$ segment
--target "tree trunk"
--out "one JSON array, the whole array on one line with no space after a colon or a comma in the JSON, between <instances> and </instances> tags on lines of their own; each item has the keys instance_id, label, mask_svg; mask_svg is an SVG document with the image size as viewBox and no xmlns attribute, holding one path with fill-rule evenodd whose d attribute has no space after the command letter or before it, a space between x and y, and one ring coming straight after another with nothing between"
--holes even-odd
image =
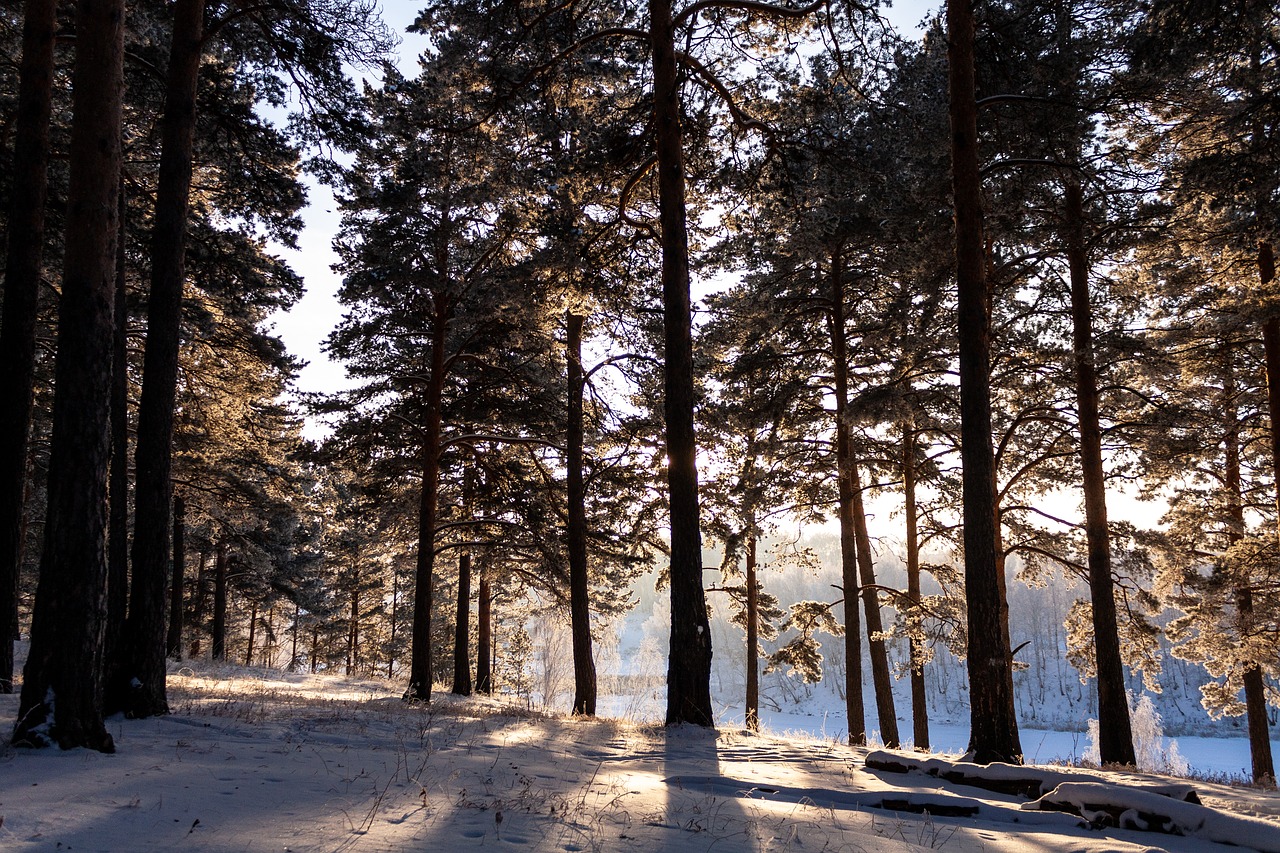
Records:
<instances>
[{"instance_id":1,"label":"tree trunk","mask_svg":"<svg viewBox=\"0 0 1280 853\"><path fill-rule=\"evenodd\" d=\"M15 668L13 645L18 626L18 597L29 434L33 397L35 338L44 241L52 77L54 68L54 43L58 3L54 0L26 0L12 169L11 203L7 225L7 247L2 310L0 314L0 693L12 693Z\"/></svg>"},{"instance_id":2,"label":"tree trunk","mask_svg":"<svg viewBox=\"0 0 1280 853\"><path fill-rule=\"evenodd\" d=\"M207 552L201 551L199 555L193 605L193 627L190 657L199 659L201 653L201 634L205 629L206 602L208 582Z\"/></svg>"},{"instance_id":3,"label":"tree trunk","mask_svg":"<svg viewBox=\"0 0 1280 853\"><path fill-rule=\"evenodd\" d=\"M671 627L666 724L690 723L712 727L714 720L710 696L711 640L703 583L694 420L694 390L692 355L692 331L682 129L671 0L649 0L654 89L655 150L658 174L665 340L664 373L671 551L670 562Z\"/></svg>"},{"instance_id":4,"label":"tree trunk","mask_svg":"<svg viewBox=\"0 0 1280 853\"><path fill-rule=\"evenodd\" d=\"M387 667L387 677L391 679L394 675L395 647L399 622L398 618L399 588L399 581L400 573L398 567L394 567L392 572L393 586L391 602Z\"/></svg>"},{"instance_id":5,"label":"tree trunk","mask_svg":"<svg viewBox=\"0 0 1280 853\"><path fill-rule=\"evenodd\" d=\"M746 674L745 719L746 727L749 731L758 732L760 727L759 714L759 644L758 640L759 624L759 584L757 574L757 539L755 531L751 530L748 535L745 569L746 603Z\"/></svg>"},{"instance_id":6,"label":"tree trunk","mask_svg":"<svg viewBox=\"0 0 1280 853\"><path fill-rule=\"evenodd\" d=\"M251 610L249 620L249 629L245 659L245 667L252 666L252 657L255 645L258 610L258 604L254 601L251 605Z\"/></svg>"},{"instance_id":7,"label":"tree trunk","mask_svg":"<svg viewBox=\"0 0 1280 853\"><path fill-rule=\"evenodd\" d=\"M566 339L568 383L567 458L567 545L569 565L570 606L575 682L575 691L572 709L574 714L593 716L596 712L597 694L597 677L593 657L590 617L588 563L583 460L584 431L583 412L585 383L582 362L582 345L585 317L569 312L567 316L567 332Z\"/></svg>"},{"instance_id":8,"label":"tree trunk","mask_svg":"<svg viewBox=\"0 0 1280 853\"><path fill-rule=\"evenodd\" d=\"M124 675L132 686L129 715L141 717L169 713L165 690L165 590L170 552L169 528L160 519L167 519L172 498L171 457L179 357L182 295L185 276L185 249L205 0L176 0L162 126L162 142L151 245L152 271L135 462L135 519L130 610L127 632L131 661Z\"/></svg>"},{"instance_id":9,"label":"tree trunk","mask_svg":"<svg viewBox=\"0 0 1280 853\"><path fill-rule=\"evenodd\" d=\"M300 605L295 602L295 612L291 628L291 649L290 662L288 668L288 672L296 672L298 667L298 633L300 617Z\"/></svg>"},{"instance_id":10,"label":"tree trunk","mask_svg":"<svg viewBox=\"0 0 1280 853\"><path fill-rule=\"evenodd\" d=\"M472 557L469 550L464 550L459 554L458 567L458 580L454 640L454 673L452 693L462 696L469 696L473 693L470 665L470 610Z\"/></svg>"},{"instance_id":11,"label":"tree trunk","mask_svg":"<svg viewBox=\"0 0 1280 853\"><path fill-rule=\"evenodd\" d=\"M104 634L104 712L109 715L123 709L126 696L119 675L124 664L124 645L129 583L128 549L129 545L128 525L129 505L127 301L125 223L128 219L123 179L118 188L119 230L116 241L116 256L111 403L111 460L110 465L107 600L106 628Z\"/></svg>"},{"instance_id":12,"label":"tree trunk","mask_svg":"<svg viewBox=\"0 0 1280 853\"><path fill-rule=\"evenodd\" d=\"M1136 765L1120 647L1111 566L1110 543L1106 505L1105 477L1101 447L1101 432L1089 286L1089 265L1084 232L1083 192L1077 175L1072 174L1065 181L1066 247L1070 276L1080 460L1083 484L1088 563L1099 707L1099 750L1102 764Z\"/></svg>"},{"instance_id":13,"label":"tree trunk","mask_svg":"<svg viewBox=\"0 0 1280 853\"><path fill-rule=\"evenodd\" d=\"M359 605L360 597L357 579L351 592L346 665L346 673L349 677L354 674L359 638Z\"/></svg>"},{"instance_id":14,"label":"tree trunk","mask_svg":"<svg viewBox=\"0 0 1280 853\"><path fill-rule=\"evenodd\" d=\"M438 498L446 335L449 309L444 297L437 296L431 348L432 366L424 403L426 410L423 445L421 450L422 480L419 511L418 544L414 614L413 618L410 675L404 700L428 702L431 698L432 682L431 662L432 656L431 618L433 602L434 544Z\"/></svg>"},{"instance_id":15,"label":"tree trunk","mask_svg":"<svg viewBox=\"0 0 1280 853\"><path fill-rule=\"evenodd\" d=\"M874 687L881 738L887 748L897 748L900 741L892 689L892 678L888 664L886 642L875 637L884 631L874 573L871 547L862 495L862 486L857 461L851 458L849 464L853 505L852 512L857 540L857 561L860 575Z\"/></svg>"},{"instance_id":16,"label":"tree trunk","mask_svg":"<svg viewBox=\"0 0 1280 853\"><path fill-rule=\"evenodd\" d=\"M184 624L185 548L185 500L180 496L175 496L173 503L173 538L172 575L170 603L170 614L167 641L168 655L176 660L182 660L182 640Z\"/></svg>"},{"instance_id":17,"label":"tree trunk","mask_svg":"<svg viewBox=\"0 0 1280 853\"><path fill-rule=\"evenodd\" d=\"M917 436L912 421L903 423L903 471L906 535L906 566L909 602L917 609L921 603L921 586L919 555L918 513L916 491L916 468ZM911 695L912 699L913 737L915 750L928 752L930 746L926 689L922 664L918 663L921 653L918 640L913 635L909 641Z\"/></svg>"},{"instance_id":18,"label":"tree trunk","mask_svg":"<svg viewBox=\"0 0 1280 853\"><path fill-rule=\"evenodd\" d=\"M476 688L478 693L489 694L493 693L492 664L491 650L493 641L492 628L492 593L488 570L487 561L480 566L478 592L477 637L477 659Z\"/></svg>"},{"instance_id":19,"label":"tree trunk","mask_svg":"<svg viewBox=\"0 0 1280 853\"><path fill-rule=\"evenodd\" d=\"M13 741L14 745L85 747L111 753L115 745L103 722L102 646L106 606L106 540L115 254L121 160L124 0L81 0L76 6L76 54L73 84L73 123L70 148L64 263L55 372L55 392L46 525L31 638Z\"/></svg>"},{"instance_id":20,"label":"tree trunk","mask_svg":"<svg viewBox=\"0 0 1280 853\"><path fill-rule=\"evenodd\" d=\"M220 540L216 546L213 606L211 633L211 659L220 661L226 659L226 623L228 568L227 547L225 541Z\"/></svg>"},{"instance_id":21,"label":"tree trunk","mask_svg":"<svg viewBox=\"0 0 1280 853\"><path fill-rule=\"evenodd\" d=\"M1008 643L1001 628L1000 583L996 544L995 470L991 436L989 308L984 263L983 219L977 141L973 5L950 0L947 5L950 119L952 138L952 165L955 214L961 406L961 450L963 470L963 537L969 634L967 662L971 702L971 736L969 750L977 763L1020 762L1022 754L1012 692L1012 663Z\"/></svg>"},{"instance_id":22,"label":"tree trunk","mask_svg":"<svg viewBox=\"0 0 1280 853\"><path fill-rule=\"evenodd\" d=\"M1257 783L1276 779L1268 726L1265 686L1260 668L1256 666L1246 672L1244 678L1253 780ZM1280 478L1280 318L1272 317L1264 323L1264 342L1269 408L1271 448L1273 455L1273 475ZM1258 258L1261 290L1267 292L1275 278L1275 263L1272 245L1264 241L1259 244ZM1251 591L1247 587L1237 591L1238 608L1242 622L1247 626L1252 620L1253 606ZM1280 490L1276 501L1280 504ZM1280 479L1274 479L1275 483L1280 484Z\"/></svg>"},{"instance_id":23,"label":"tree trunk","mask_svg":"<svg viewBox=\"0 0 1280 853\"><path fill-rule=\"evenodd\" d=\"M848 398L848 361L843 292L843 255L839 246L831 254L830 324L831 328L833 372L835 388L834 407L838 504L838 515L840 531L846 666L846 705L850 745L866 744L865 713L862 680L861 626L858 605L860 586L858 576L858 542L855 519L855 493L851 471L851 450L847 424L844 416Z\"/></svg>"}]
</instances>

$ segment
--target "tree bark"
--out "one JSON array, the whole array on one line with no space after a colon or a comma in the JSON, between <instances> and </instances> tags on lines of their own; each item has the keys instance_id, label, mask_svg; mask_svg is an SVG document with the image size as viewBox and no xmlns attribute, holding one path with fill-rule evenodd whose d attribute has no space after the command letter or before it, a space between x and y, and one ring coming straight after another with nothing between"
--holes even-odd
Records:
<instances>
[{"instance_id":1,"label":"tree bark","mask_svg":"<svg viewBox=\"0 0 1280 853\"><path fill-rule=\"evenodd\" d=\"M125 697L119 676L123 663L129 576L128 556L129 541L128 528L129 502L127 300L125 223L128 219L123 179L118 189L119 230L116 241L116 256L111 403L111 458L109 476L109 508L107 602L106 628L104 634L104 712L109 715L123 709Z\"/></svg>"},{"instance_id":2,"label":"tree bark","mask_svg":"<svg viewBox=\"0 0 1280 853\"><path fill-rule=\"evenodd\" d=\"M1008 643L1001 628L1000 583L996 544L995 467L991 436L989 309L984 261L983 220L978 152L973 9L969 2L950 0L947 5L950 113L956 238L963 486L963 534L969 638L967 661L971 706L971 735L969 749L976 763L1020 762L1022 755L1012 693L1012 663Z\"/></svg>"},{"instance_id":3,"label":"tree bark","mask_svg":"<svg viewBox=\"0 0 1280 853\"><path fill-rule=\"evenodd\" d=\"M454 673L452 693L462 696L470 696L473 691L470 664L470 612L472 557L469 550L464 550L459 554L458 567L458 581L455 617L454 646Z\"/></svg>"},{"instance_id":4,"label":"tree bark","mask_svg":"<svg viewBox=\"0 0 1280 853\"><path fill-rule=\"evenodd\" d=\"M921 584L919 554L918 514L916 491L917 479L916 468L917 436L913 423L909 420L903 424L903 473L906 533L906 566L909 602L917 609L921 603ZM923 665L918 663L920 652L917 639L913 636L909 641L911 694L912 698L913 738L915 750L928 752L930 743Z\"/></svg>"},{"instance_id":5,"label":"tree bark","mask_svg":"<svg viewBox=\"0 0 1280 853\"><path fill-rule=\"evenodd\" d=\"M872 668L873 682L881 739L887 748L898 748L900 740L892 691L892 678L888 664L886 643L875 637L884 631L872 558L872 552L862 495L862 487L857 460L850 458L849 473L851 481L852 512L857 542L857 560L862 587L862 595L866 619L866 627Z\"/></svg>"},{"instance_id":6,"label":"tree bark","mask_svg":"<svg viewBox=\"0 0 1280 853\"><path fill-rule=\"evenodd\" d=\"M211 659L220 661L226 659L226 627L228 564L227 547L225 541L220 540L216 546L213 608L211 632Z\"/></svg>"},{"instance_id":7,"label":"tree bark","mask_svg":"<svg viewBox=\"0 0 1280 853\"><path fill-rule=\"evenodd\" d=\"M198 556L197 573L195 581L193 608L193 627L190 657L199 659L201 652L201 633L204 629L208 580L207 552L202 550Z\"/></svg>"},{"instance_id":8,"label":"tree bark","mask_svg":"<svg viewBox=\"0 0 1280 853\"><path fill-rule=\"evenodd\" d=\"M1244 678L1253 781L1257 784L1269 779L1274 784L1276 777L1269 733L1264 681L1260 667L1256 666L1246 672ZM1266 362L1271 447L1273 456L1273 475L1280 478L1280 318L1271 317L1264 324L1264 347ZM1258 257L1261 289L1265 292L1272 287L1275 276L1275 262L1272 244L1264 241L1259 244ZM1237 591L1238 608L1242 622L1247 626L1252 620L1253 609L1252 592L1247 586ZM1276 500L1280 504L1280 489Z\"/></svg>"},{"instance_id":9,"label":"tree bark","mask_svg":"<svg viewBox=\"0 0 1280 853\"><path fill-rule=\"evenodd\" d=\"M858 609L860 586L858 575L858 542L855 519L855 492L851 473L852 453L845 413L848 402L848 360L843 291L843 253L838 247L831 253L830 294L830 319L833 363L838 513L840 531L846 666L846 704L849 743L853 746L866 744L865 711L864 706L860 615Z\"/></svg>"},{"instance_id":10,"label":"tree bark","mask_svg":"<svg viewBox=\"0 0 1280 853\"><path fill-rule=\"evenodd\" d=\"M757 558L757 537L753 528L748 534L745 568L746 606L746 676L745 719L746 727L749 731L758 732L760 727L759 714L759 588Z\"/></svg>"},{"instance_id":11,"label":"tree bark","mask_svg":"<svg viewBox=\"0 0 1280 853\"><path fill-rule=\"evenodd\" d=\"M106 612L106 540L112 348L114 326L115 242L118 226L118 190L121 168L124 0L80 0L76 8L76 55L73 84L73 115L63 277L60 303L48 507L30 647L13 741L14 745L86 747L108 753L115 749L103 721L103 635Z\"/></svg>"},{"instance_id":12,"label":"tree bark","mask_svg":"<svg viewBox=\"0 0 1280 853\"><path fill-rule=\"evenodd\" d=\"M180 496L175 496L173 502L173 535L172 578L170 590L170 615L168 627L167 644L168 656L180 661L183 657L184 601L185 571L185 500Z\"/></svg>"},{"instance_id":13,"label":"tree bark","mask_svg":"<svg viewBox=\"0 0 1280 853\"><path fill-rule=\"evenodd\" d=\"M671 626L666 724L690 723L708 727L715 724L710 695L711 641L703 581L694 420L695 395L692 359L692 335L683 146L671 0L649 0L654 85L655 156L657 160L665 338L664 372L671 552L670 561Z\"/></svg>"},{"instance_id":14,"label":"tree bark","mask_svg":"<svg viewBox=\"0 0 1280 853\"><path fill-rule=\"evenodd\" d=\"M438 499L446 336L449 311L446 298L437 295L431 347L431 374L426 390L424 435L421 453L422 481L419 510L418 543L414 615L412 625L411 658L409 683L404 696L404 700L428 702L431 698L432 682L431 658L432 654L431 621L433 602L434 546Z\"/></svg>"},{"instance_id":15,"label":"tree bark","mask_svg":"<svg viewBox=\"0 0 1280 853\"><path fill-rule=\"evenodd\" d=\"M142 717L169 713L165 689L165 585L169 572L170 541L167 520L172 499L171 461L179 357L182 295L185 278L185 249L205 0L176 0L162 126L162 143L151 247L152 271L135 462L135 518L130 605L127 632L130 660L124 675L131 687L128 715Z\"/></svg>"},{"instance_id":16,"label":"tree bark","mask_svg":"<svg viewBox=\"0 0 1280 853\"><path fill-rule=\"evenodd\" d=\"M1083 192L1077 175L1067 176L1064 187L1066 246L1070 280L1080 460L1082 473L1089 576L1099 710L1099 748L1101 763L1132 766L1136 763L1120 647L1112 573L1098 395L1089 286L1089 265L1084 232Z\"/></svg>"},{"instance_id":17,"label":"tree bark","mask_svg":"<svg viewBox=\"0 0 1280 853\"><path fill-rule=\"evenodd\" d=\"M251 610L249 620L249 629L245 659L245 666L248 667L252 665L252 657L255 645L258 610L258 605L256 601L251 604Z\"/></svg>"},{"instance_id":18,"label":"tree bark","mask_svg":"<svg viewBox=\"0 0 1280 853\"><path fill-rule=\"evenodd\" d=\"M354 674L359 640L359 624L360 594L357 575L353 582L353 589L351 590L346 664L346 673L349 677Z\"/></svg>"},{"instance_id":19,"label":"tree bark","mask_svg":"<svg viewBox=\"0 0 1280 853\"><path fill-rule=\"evenodd\" d=\"M13 645L18 626L18 599L29 432L33 399L36 325L44 241L51 96L57 9L57 0L26 0L12 169L11 202L7 224L7 247L2 311L0 315L0 693L12 693L15 668Z\"/></svg>"},{"instance_id":20,"label":"tree bark","mask_svg":"<svg viewBox=\"0 0 1280 853\"><path fill-rule=\"evenodd\" d=\"M587 538L583 465L585 384L582 360L582 341L586 317L570 312L566 319L566 339L568 387L567 454L567 546L569 565L571 626L575 680L575 691L572 709L574 714L592 716L596 714L597 692L597 677L593 657L590 615Z\"/></svg>"},{"instance_id":21,"label":"tree bark","mask_svg":"<svg viewBox=\"0 0 1280 853\"><path fill-rule=\"evenodd\" d=\"M476 689L478 693L491 694L493 690L491 645L493 641L492 630L492 594L487 563L482 563L479 570L477 628L477 660Z\"/></svg>"}]
</instances>

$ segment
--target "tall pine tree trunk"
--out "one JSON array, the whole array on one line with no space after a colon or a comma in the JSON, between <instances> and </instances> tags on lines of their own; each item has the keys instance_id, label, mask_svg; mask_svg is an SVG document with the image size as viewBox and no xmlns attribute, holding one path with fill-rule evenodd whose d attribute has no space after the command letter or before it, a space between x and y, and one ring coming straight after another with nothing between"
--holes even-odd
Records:
<instances>
[{"instance_id":1,"label":"tall pine tree trunk","mask_svg":"<svg viewBox=\"0 0 1280 853\"><path fill-rule=\"evenodd\" d=\"M25 666L14 745L85 747L111 753L115 747L103 721L103 635L106 610L106 551L112 350L114 326L115 243L118 227L118 189L120 177L125 8L122 0L81 0L76 7L76 56L73 83L73 110L63 278L60 308L46 525L28 660Z\"/></svg>"},{"instance_id":2,"label":"tall pine tree trunk","mask_svg":"<svg viewBox=\"0 0 1280 853\"><path fill-rule=\"evenodd\" d=\"M170 614L166 644L169 657L179 661L183 658L182 641L184 622L185 550L185 501L180 495L173 498L173 532L172 577L170 589Z\"/></svg>"},{"instance_id":3,"label":"tall pine tree trunk","mask_svg":"<svg viewBox=\"0 0 1280 853\"><path fill-rule=\"evenodd\" d=\"M221 661L226 659L226 626L227 606L228 558L226 541L220 539L216 547L215 559L214 582L213 609L211 631L211 656L213 660Z\"/></svg>"},{"instance_id":4,"label":"tall pine tree trunk","mask_svg":"<svg viewBox=\"0 0 1280 853\"><path fill-rule=\"evenodd\" d=\"M477 628L477 658L476 689L478 693L491 694L493 690L492 665L492 593L487 560L479 566Z\"/></svg>"},{"instance_id":5,"label":"tall pine tree trunk","mask_svg":"<svg viewBox=\"0 0 1280 853\"><path fill-rule=\"evenodd\" d=\"M995 478L990 395L990 338L978 151L973 6L963 0L949 0L947 7L950 113L957 275L963 483L963 534L969 638L967 661L971 706L970 752L977 763L1020 762L1022 755L1012 692L1012 660L1003 628L997 548Z\"/></svg>"},{"instance_id":6,"label":"tall pine tree trunk","mask_svg":"<svg viewBox=\"0 0 1280 853\"><path fill-rule=\"evenodd\" d=\"M354 581L350 597L350 603L346 665L346 673L349 677L354 674L358 651L359 635L360 593L357 576Z\"/></svg>"},{"instance_id":7,"label":"tall pine tree trunk","mask_svg":"<svg viewBox=\"0 0 1280 853\"><path fill-rule=\"evenodd\" d=\"M584 401L585 385L582 361L582 346L585 318L570 311L566 319L567 329L566 340L568 383L567 455L567 545L569 566L571 627L573 651L575 689L572 709L574 714L593 716L596 712L597 684L591 637L583 449L584 439Z\"/></svg>"},{"instance_id":8,"label":"tall pine tree trunk","mask_svg":"<svg viewBox=\"0 0 1280 853\"><path fill-rule=\"evenodd\" d=\"M125 228L127 209L123 179L118 189L119 229L116 242L116 279L115 283L111 404L111 460L110 464L107 601L106 628L104 634L104 711L109 715L123 708L124 696L118 677L123 661L129 578L128 555L129 476L128 435L127 266Z\"/></svg>"},{"instance_id":9,"label":"tall pine tree trunk","mask_svg":"<svg viewBox=\"0 0 1280 853\"><path fill-rule=\"evenodd\" d=\"M12 693L15 667L13 645L18 626L18 600L29 433L33 399L36 326L44 241L52 77L54 68L54 41L58 3L54 0L25 0L14 153L12 163L11 203L7 225L7 247L2 310L0 314L0 693Z\"/></svg>"},{"instance_id":10,"label":"tall pine tree trunk","mask_svg":"<svg viewBox=\"0 0 1280 853\"><path fill-rule=\"evenodd\" d=\"M852 513L857 541L857 561L859 570L872 669L873 682L881 739L887 748L897 748L900 740L892 691L892 677L888 663L886 641L877 638L884 630L874 572L871 546L862 494L862 487L857 459L849 458L849 471L852 501Z\"/></svg>"},{"instance_id":11,"label":"tall pine tree trunk","mask_svg":"<svg viewBox=\"0 0 1280 853\"><path fill-rule=\"evenodd\" d=\"M432 686L432 649L431 622L433 602L432 588L435 554L434 548L439 482L446 334L450 312L445 297L437 295L436 300L431 349L431 372L424 401L425 415L421 453L422 481L419 510L418 545L409 684L404 695L406 701L430 701ZM447 266L440 262L439 269L444 270Z\"/></svg>"},{"instance_id":12,"label":"tall pine tree trunk","mask_svg":"<svg viewBox=\"0 0 1280 853\"><path fill-rule=\"evenodd\" d=\"M458 564L458 580L455 616L454 647L454 673L452 691L455 695L468 696L473 693L470 663L470 612L472 556L469 550L464 549L459 555Z\"/></svg>"},{"instance_id":13,"label":"tall pine tree trunk","mask_svg":"<svg viewBox=\"0 0 1280 853\"><path fill-rule=\"evenodd\" d=\"M171 460L179 356L182 294L185 277L185 250L205 0L176 0L162 124L162 142L151 245L152 271L147 310L148 322L135 454L135 524L132 560L132 582L127 630L129 661L122 675L131 688L127 713L140 718L169 712L165 688L165 591L169 573L170 533L167 523L172 499Z\"/></svg>"},{"instance_id":14,"label":"tall pine tree trunk","mask_svg":"<svg viewBox=\"0 0 1280 853\"><path fill-rule=\"evenodd\" d=\"M692 355L692 333L683 140L671 0L649 0L650 30L653 68L655 147L658 175L665 341L665 410L670 518L670 565L671 625L666 722L713 726L714 720L710 695L711 641L703 580L694 422L694 389Z\"/></svg>"},{"instance_id":15,"label":"tall pine tree trunk","mask_svg":"<svg viewBox=\"0 0 1280 853\"><path fill-rule=\"evenodd\" d=\"M1253 779L1257 784L1269 779L1273 784L1276 778L1270 741L1264 680L1260 667L1254 666L1245 673L1244 682ZM1274 483L1280 484L1280 318L1272 316L1264 324L1264 345L1268 393L1271 447L1273 456ZM1258 257L1261 290L1265 293L1272 287L1275 279L1275 262L1272 244L1264 241L1259 244ZM1237 591L1237 607L1243 626L1247 628L1252 621L1253 609L1252 590L1246 586ZM1280 490L1276 501L1280 505Z\"/></svg>"},{"instance_id":16,"label":"tall pine tree trunk","mask_svg":"<svg viewBox=\"0 0 1280 853\"><path fill-rule=\"evenodd\" d=\"M838 518L840 531L846 666L846 704L849 743L862 746L866 741L865 716L862 677L861 622L858 607L860 585L858 577L858 542L855 517L855 491L851 472L852 452L845 412L848 401L848 361L843 292L843 254L838 246L831 254L830 326L835 390L834 403L838 506Z\"/></svg>"},{"instance_id":17,"label":"tall pine tree trunk","mask_svg":"<svg viewBox=\"0 0 1280 853\"><path fill-rule=\"evenodd\" d=\"M758 544L753 521L752 528L748 533L745 567L746 609L746 676L745 721L747 730L755 732L759 730L760 725L759 716L759 589L757 555Z\"/></svg>"},{"instance_id":18,"label":"tall pine tree trunk","mask_svg":"<svg viewBox=\"0 0 1280 853\"><path fill-rule=\"evenodd\" d=\"M1083 190L1077 175L1068 175L1064 189L1067 256L1070 276L1080 460L1084 492L1085 522L1099 709L1099 748L1101 763L1134 766L1136 762L1119 641L1106 506L1105 476L1101 447L1101 431L1089 285L1089 265L1084 232Z\"/></svg>"},{"instance_id":19,"label":"tall pine tree trunk","mask_svg":"<svg viewBox=\"0 0 1280 853\"><path fill-rule=\"evenodd\" d=\"M905 506L907 595L912 606L918 609L921 603L921 579L920 575L916 464L917 444L917 435L913 422L909 419L903 424L902 461ZM918 662L921 656L920 641L914 635L909 639L910 673L914 748L920 751L929 751L930 743L923 665Z\"/></svg>"}]
</instances>

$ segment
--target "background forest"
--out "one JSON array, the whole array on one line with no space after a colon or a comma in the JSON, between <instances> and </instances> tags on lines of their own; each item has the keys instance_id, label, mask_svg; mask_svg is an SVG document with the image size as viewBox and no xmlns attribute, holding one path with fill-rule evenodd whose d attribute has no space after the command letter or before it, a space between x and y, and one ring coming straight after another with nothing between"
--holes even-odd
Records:
<instances>
[{"instance_id":1,"label":"background forest","mask_svg":"<svg viewBox=\"0 0 1280 853\"><path fill-rule=\"evenodd\" d=\"M983 0L901 35L876 7L840 1L775 6L750 0L438 2L421 9L406 40L424 51L412 73L396 63L397 39L373 4L309 0L132 2L113 24L50 0L0 6L0 189L7 244L0 367L0 688L24 691L14 742L111 747L102 714L163 715L167 661L188 657L403 679L406 699L497 691L589 715L666 688L667 722L715 723L711 697L753 728L761 705L802 704L824 689L844 702L849 740L929 747L929 716L973 708L978 760L1018 758L1017 727L1077 727L1100 718L1102 762L1134 764L1128 695L1152 694L1173 730L1249 735L1256 781L1274 780L1270 738L1280 706L1280 452L1280 313L1272 250L1280 192L1280 14L1273 4L1106 0ZM348 378L322 394L295 388L300 363L272 327L307 284L283 258L302 228L307 192L323 182L336 198L340 317L324 345ZM88 160L93 130L115 129L114 167ZM12 638L31 642L26 674L15 673ZM964 155L965 105L977 134Z\"/></svg>"}]
</instances>

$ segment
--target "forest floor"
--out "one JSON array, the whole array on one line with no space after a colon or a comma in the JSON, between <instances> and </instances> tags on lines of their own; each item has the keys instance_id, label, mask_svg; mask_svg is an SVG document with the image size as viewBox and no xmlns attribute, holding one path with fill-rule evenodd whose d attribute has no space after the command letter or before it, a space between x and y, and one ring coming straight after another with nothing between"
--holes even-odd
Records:
<instances>
[{"instance_id":1,"label":"forest floor","mask_svg":"<svg viewBox=\"0 0 1280 853\"><path fill-rule=\"evenodd\" d=\"M1280 852L1280 794L1251 788L1192 782L1203 807L1154 794L1177 792L1166 777L1057 768L981 770L943 758L909 773L867 768L920 757L859 749L804 736L754 735L738 729L667 728L609 719L585 720L541 714L490 699L462 699L441 693L429 706L403 704L391 682L196 665L176 669L169 680L172 715L140 721L111 718L117 753L4 748L0 755L0 851L397 851L401 850L640 851L966 851L1202 851L1252 849ZM1032 778L1053 794L1034 810L1027 795L1000 794L960 779ZM1101 826L1116 819L1127 826L1154 825L1157 811L1186 836ZM18 697L0 695L0 720L13 721ZM1084 807L1085 818L1049 809L1050 800L1063 808Z\"/></svg>"}]
</instances>

